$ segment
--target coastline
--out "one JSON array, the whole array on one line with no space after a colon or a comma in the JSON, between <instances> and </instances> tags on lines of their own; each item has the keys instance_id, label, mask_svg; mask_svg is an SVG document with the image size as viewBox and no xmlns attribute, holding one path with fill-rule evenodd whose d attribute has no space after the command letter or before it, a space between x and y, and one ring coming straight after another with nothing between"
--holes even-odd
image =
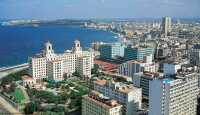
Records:
<instances>
[{"instance_id":1,"label":"coastline","mask_svg":"<svg viewBox=\"0 0 200 115\"><path fill-rule=\"evenodd\" d=\"M41 50L41 48L46 41L49 40L55 44L55 51L59 53L65 51L63 50L68 49L72 46L74 39L78 38L81 42L82 43L82 47L90 47L90 44L96 41L109 42L116 41L119 39L116 39L117 34L112 32L112 31L96 29L92 28L85 28L76 26L76 28L72 28L68 26L62 25L60 25L48 24L48 26L44 25L38 27L28 26L3 26L0 31L2 38L0 41L2 44L0 48L1 52L0 53L1 56L0 61L0 68L7 67L24 63L28 62L27 61L28 57L33 55ZM18 41L14 40L18 37ZM9 38L7 39L2 39L4 38ZM28 41L26 42L23 41Z\"/></svg>"}]
</instances>

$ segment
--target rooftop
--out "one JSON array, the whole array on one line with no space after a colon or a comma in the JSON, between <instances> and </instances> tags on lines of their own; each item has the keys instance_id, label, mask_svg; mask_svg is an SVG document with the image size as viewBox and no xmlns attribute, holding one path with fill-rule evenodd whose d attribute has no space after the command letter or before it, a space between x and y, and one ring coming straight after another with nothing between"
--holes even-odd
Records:
<instances>
[{"instance_id":1,"label":"rooftop","mask_svg":"<svg viewBox=\"0 0 200 115\"><path fill-rule=\"evenodd\" d=\"M121 106L121 107L123 106L119 104L116 100L110 99L106 97L102 96L104 95L96 91L92 91L87 95L83 96L83 98L87 99L94 102L99 105L108 109L109 109Z\"/></svg>"},{"instance_id":2,"label":"rooftop","mask_svg":"<svg viewBox=\"0 0 200 115\"><path fill-rule=\"evenodd\" d=\"M94 83L102 86L106 85L107 81L108 80L97 80L95 81L94 82Z\"/></svg>"},{"instance_id":3,"label":"rooftop","mask_svg":"<svg viewBox=\"0 0 200 115\"><path fill-rule=\"evenodd\" d=\"M22 78L22 80L33 80L33 78L31 76L27 75L23 75Z\"/></svg>"}]
</instances>

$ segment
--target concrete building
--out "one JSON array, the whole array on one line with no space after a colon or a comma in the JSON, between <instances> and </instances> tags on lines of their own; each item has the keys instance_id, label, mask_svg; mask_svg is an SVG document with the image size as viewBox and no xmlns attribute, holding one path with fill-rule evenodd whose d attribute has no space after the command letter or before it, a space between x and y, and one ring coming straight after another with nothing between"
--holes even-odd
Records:
<instances>
[{"instance_id":1,"label":"concrete building","mask_svg":"<svg viewBox=\"0 0 200 115\"><path fill-rule=\"evenodd\" d=\"M192 49L190 51L190 63L195 65L199 65L200 63L200 45L198 44L196 45L194 45Z\"/></svg>"},{"instance_id":2,"label":"concrete building","mask_svg":"<svg viewBox=\"0 0 200 115\"><path fill-rule=\"evenodd\" d=\"M24 87L29 86L30 87L34 87L34 86L36 83L35 79L34 81L32 77L27 75L23 75L22 78L22 82Z\"/></svg>"},{"instance_id":3,"label":"concrete building","mask_svg":"<svg viewBox=\"0 0 200 115\"><path fill-rule=\"evenodd\" d=\"M116 100L121 104L123 105L123 113L127 115L137 115L137 110L141 109L142 99L142 92L141 88L137 88L132 86L133 85L128 85L118 82L103 80L98 80L94 82L94 90L99 92L105 95L106 96Z\"/></svg>"},{"instance_id":4,"label":"concrete building","mask_svg":"<svg viewBox=\"0 0 200 115\"><path fill-rule=\"evenodd\" d=\"M46 58L40 54L37 55L36 55L33 57L29 58L29 72L31 76L32 76L34 80L39 80L45 78L47 78L47 58Z\"/></svg>"},{"instance_id":5,"label":"concrete building","mask_svg":"<svg viewBox=\"0 0 200 115\"><path fill-rule=\"evenodd\" d=\"M44 50L42 54L39 54L29 58L28 63L29 61L29 72L31 76L32 76L34 80L40 80L44 78L47 78L53 80L59 81L63 79L63 75L65 74L70 75L76 71L76 69L79 69L83 76L90 76L91 73L89 69L93 68L93 62L94 56L92 51L83 51L80 44L80 41L76 40L72 49L73 50L68 50L65 52L61 54L57 54L54 52L52 44L49 42L45 43L45 45ZM81 58L83 57L87 57L87 59L85 58ZM62 79L61 77L62 75Z\"/></svg>"},{"instance_id":6,"label":"concrete building","mask_svg":"<svg viewBox=\"0 0 200 115\"><path fill-rule=\"evenodd\" d=\"M93 91L87 95L83 96L82 101L82 115L122 115L122 105L117 102L116 100L112 100L106 97L102 94L98 92L94 91Z\"/></svg>"},{"instance_id":7,"label":"concrete building","mask_svg":"<svg viewBox=\"0 0 200 115\"><path fill-rule=\"evenodd\" d=\"M132 81L133 79L133 84L135 87L139 87L142 88L142 94L143 98L148 99L149 95L149 82L156 78L159 78L161 76L160 73L149 72L145 72L143 73L138 73L133 76Z\"/></svg>"},{"instance_id":8,"label":"concrete building","mask_svg":"<svg viewBox=\"0 0 200 115\"><path fill-rule=\"evenodd\" d=\"M148 47L143 47L137 46L139 47L135 47L127 46L129 47L125 48L124 55L125 61L134 60L143 61L145 56L150 56L150 55L154 56L154 48Z\"/></svg>"},{"instance_id":9,"label":"concrete building","mask_svg":"<svg viewBox=\"0 0 200 115\"><path fill-rule=\"evenodd\" d=\"M166 36L171 32L172 28L172 24L171 17L164 17L162 20L162 33Z\"/></svg>"},{"instance_id":10,"label":"concrete building","mask_svg":"<svg viewBox=\"0 0 200 115\"><path fill-rule=\"evenodd\" d=\"M163 66L163 70L165 75L172 75L176 74L179 69L181 69L181 64L177 63L164 63Z\"/></svg>"},{"instance_id":11,"label":"concrete building","mask_svg":"<svg viewBox=\"0 0 200 115\"><path fill-rule=\"evenodd\" d=\"M134 60L128 61L124 63L119 65L118 69L118 73L125 76L133 77L135 73L138 73L146 71L151 72L156 72L158 69L158 64L157 64L153 62L152 61L152 55L148 56L146 56L144 57L144 61L138 61Z\"/></svg>"},{"instance_id":12,"label":"concrete building","mask_svg":"<svg viewBox=\"0 0 200 115\"><path fill-rule=\"evenodd\" d=\"M196 115L197 107L197 96L199 92L198 83L198 75L197 73L183 72L182 73L178 73L177 75L173 77L169 77L160 79L155 79L149 82L149 115Z\"/></svg>"},{"instance_id":13,"label":"concrete building","mask_svg":"<svg viewBox=\"0 0 200 115\"><path fill-rule=\"evenodd\" d=\"M121 43L117 42L112 44L107 44L101 45L99 49L100 53L100 58L103 59L107 60L116 59L118 57L123 57L124 55L124 51L125 45Z\"/></svg>"},{"instance_id":14,"label":"concrete building","mask_svg":"<svg viewBox=\"0 0 200 115\"><path fill-rule=\"evenodd\" d=\"M55 61L51 61L47 63L47 75L49 80L60 81L62 81L64 79L63 74L64 74L63 69L64 71L63 65L63 61L61 60L53 60Z\"/></svg>"},{"instance_id":15,"label":"concrete building","mask_svg":"<svg viewBox=\"0 0 200 115\"><path fill-rule=\"evenodd\" d=\"M92 67L91 69L92 66L91 65L90 56L83 56L78 58L77 66L77 70L80 74L81 76L88 77L90 78L91 76L91 71Z\"/></svg>"}]
</instances>

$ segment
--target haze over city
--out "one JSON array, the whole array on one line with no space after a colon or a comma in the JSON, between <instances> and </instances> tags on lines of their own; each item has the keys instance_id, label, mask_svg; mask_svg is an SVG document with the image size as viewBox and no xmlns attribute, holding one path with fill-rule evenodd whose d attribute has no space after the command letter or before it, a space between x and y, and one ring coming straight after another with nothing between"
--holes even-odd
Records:
<instances>
[{"instance_id":1,"label":"haze over city","mask_svg":"<svg viewBox=\"0 0 200 115\"><path fill-rule=\"evenodd\" d=\"M200 0L0 0L0 115L77 115L200 115L200 9Z\"/></svg>"},{"instance_id":2,"label":"haze over city","mask_svg":"<svg viewBox=\"0 0 200 115\"><path fill-rule=\"evenodd\" d=\"M200 6L200 0L55 0L0 0L0 11L1 19L46 19L81 18L159 18L164 16L168 16L180 18L191 18L200 16L200 9L199 4Z\"/></svg>"}]
</instances>

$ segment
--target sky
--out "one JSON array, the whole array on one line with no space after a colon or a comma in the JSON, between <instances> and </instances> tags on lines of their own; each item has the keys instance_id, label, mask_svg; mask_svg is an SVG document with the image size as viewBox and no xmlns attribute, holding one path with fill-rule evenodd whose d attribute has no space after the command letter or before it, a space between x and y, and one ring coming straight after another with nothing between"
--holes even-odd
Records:
<instances>
[{"instance_id":1,"label":"sky","mask_svg":"<svg viewBox=\"0 0 200 115\"><path fill-rule=\"evenodd\" d=\"M69 19L74 18L78 19L89 18L101 18L101 19L105 18L109 19L110 18L159 18L164 16L168 16L180 18L185 18L200 17L200 0L0 0L0 19L61 19L65 18Z\"/></svg>"}]
</instances>

